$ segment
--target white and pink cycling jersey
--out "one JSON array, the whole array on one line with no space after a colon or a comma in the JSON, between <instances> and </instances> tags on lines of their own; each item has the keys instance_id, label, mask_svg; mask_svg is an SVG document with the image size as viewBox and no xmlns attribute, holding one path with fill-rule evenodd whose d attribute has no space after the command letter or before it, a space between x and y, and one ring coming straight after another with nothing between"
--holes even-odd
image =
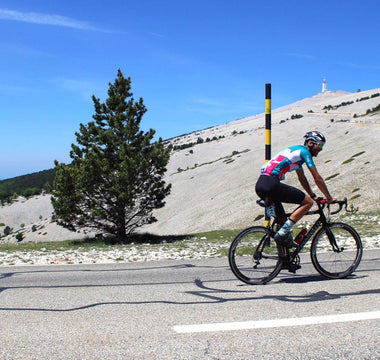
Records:
<instances>
[{"instance_id":1,"label":"white and pink cycling jersey","mask_svg":"<svg viewBox=\"0 0 380 360\"><path fill-rule=\"evenodd\" d=\"M309 169L315 167L314 160L313 162L312 156L306 146L300 145L295 145L287 148L281 151L277 154L269 161L262 166L261 170L261 174L273 176L277 177L281 180L285 179L285 174L290 171L302 168L303 163L305 163Z\"/></svg>"}]
</instances>

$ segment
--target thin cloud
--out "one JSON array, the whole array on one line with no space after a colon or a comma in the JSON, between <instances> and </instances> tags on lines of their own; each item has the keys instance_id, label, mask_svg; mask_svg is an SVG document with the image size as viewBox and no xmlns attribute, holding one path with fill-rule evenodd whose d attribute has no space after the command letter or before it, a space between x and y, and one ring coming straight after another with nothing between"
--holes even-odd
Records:
<instances>
[{"instance_id":1,"label":"thin cloud","mask_svg":"<svg viewBox=\"0 0 380 360\"><path fill-rule=\"evenodd\" d=\"M191 101L192 103L201 105L212 106L216 106L218 107L225 106L225 102L220 100L208 98L193 98Z\"/></svg>"},{"instance_id":2,"label":"thin cloud","mask_svg":"<svg viewBox=\"0 0 380 360\"><path fill-rule=\"evenodd\" d=\"M42 57L55 57L53 54L35 49L28 46L12 44L0 44L0 54L9 55L9 54L13 54L19 56L23 56Z\"/></svg>"},{"instance_id":3,"label":"thin cloud","mask_svg":"<svg viewBox=\"0 0 380 360\"><path fill-rule=\"evenodd\" d=\"M247 100L237 100L236 98L230 99L223 99L201 98L199 97L197 98L188 99L185 110L191 112L195 112L210 115L215 115L236 114L247 113L262 110L262 106L258 106L254 103Z\"/></svg>"},{"instance_id":4,"label":"thin cloud","mask_svg":"<svg viewBox=\"0 0 380 360\"><path fill-rule=\"evenodd\" d=\"M307 54L299 53L288 53L288 56L295 57L303 59L307 59L312 60L310 59L315 59L315 56Z\"/></svg>"},{"instance_id":5,"label":"thin cloud","mask_svg":"<svg viewBox=\"0 0 380 360\"><path fill-rule=\"evenodd\" d=\"M60 26L82 30L101 31L106 32L108 31L94 26L87 22L77 20L67 17L59 15L53 14L46 14L31 12L21 12L13 10L5 9L0 9L0 19L5 20L17 21L22 22L45 25Z\"/></svg>"},{"instance_id":6,"label":"thin cloud","mask_svg":"<svg viewBox=\"0 0 380 360\"><path fill-rule=\"evenodd\" d=\"M62 89L69 92L76 93L80 94L82 98L91 101L92 94L93 94L96 89L96 85L93 83L88 81L82 80L78 80L66 78L57 78L53 80L55 84L59 86Z\"/></svg>"},{"instance_id":7,"label":"thin cloud","mask_svg":"<svg viewBox=\"0 0 380 360\"><path fill-rule=\"evenodd\" d=\"M155 37L160 38L165 38L166 36L160 33L154 32L150 32L149 34Z\"/></svg>"},{"instance_id":8,"label":"thin cloud","mask_svg":"<svg viewBox=\"0 0 380 360\"><path fill-rule=\"evenodd\" d=\"M0 94L11 95L16 94L20 95L20 93L35 93L35 88L25 86L21 86L12 84L6 84L2 83L1 85L0 83Z\"/></svg>"},{"instance_id":9,"label":"thin cloud","mask_svg":"<svg viewBox=\"0 0 380 360\"><path fill-rule=\"evenodd\" d=\"M336 63L341 66L343 66L356 69L369 70L380 70L380 66L376 65L363 64L351 63L341 62Z\"/></svg>"}]
</instances>

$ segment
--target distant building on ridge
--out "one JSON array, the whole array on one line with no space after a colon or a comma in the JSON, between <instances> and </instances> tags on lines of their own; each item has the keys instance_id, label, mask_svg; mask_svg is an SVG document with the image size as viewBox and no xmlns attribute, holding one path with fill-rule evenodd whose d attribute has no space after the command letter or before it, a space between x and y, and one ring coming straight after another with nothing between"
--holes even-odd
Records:
<instances>
[{"instance_id":1,"label":"distant building on ridge","mask_svg":"<svg viewBox=\"0 0 380 360\"><path fill-rule=\"evenodd\" d=\"M328 92L327 91L327 85L325 76L323 81L322 88L322 93Z\"/></svg>"}]
</instances>

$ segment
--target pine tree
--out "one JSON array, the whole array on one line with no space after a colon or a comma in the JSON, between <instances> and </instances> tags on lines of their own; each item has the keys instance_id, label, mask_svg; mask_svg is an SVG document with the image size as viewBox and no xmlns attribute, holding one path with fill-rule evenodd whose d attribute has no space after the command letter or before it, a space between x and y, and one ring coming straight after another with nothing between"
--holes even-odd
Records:
<instances>
[{"instance_id":1,"label":"pine tree","mask_svg":"<svg viewBox=\"0 0 380 360\"><path fill-rule=\"evenodd\" d=\"M93 95L92 97L95 109L93 120L86 125L80 124L80 131L76 133L77 144L72 144L70 155L73 162L69 165L56 162L56 177L53 191L52 202L56 219L59 224L73 231L83 228L93 229L100 233L114 236L123 241L139 227L156 221L152 210L165 206L164 198L170 193L171 184L167 185L163 179L171 151L165 147L161 138L153 143L155 132L152 128L146 133L140 130L140 124L143 116L147 110L141 98L135 103L131 89L131 78L125 78L119 68L114 84L109 83L108 98L104 104Z\"/></svg>"}]
</instances>

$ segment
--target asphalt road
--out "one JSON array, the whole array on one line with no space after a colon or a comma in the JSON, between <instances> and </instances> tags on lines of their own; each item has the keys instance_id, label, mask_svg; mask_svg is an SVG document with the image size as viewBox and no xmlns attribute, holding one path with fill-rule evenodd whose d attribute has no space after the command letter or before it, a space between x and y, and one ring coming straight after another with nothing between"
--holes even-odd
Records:
<instances>
[{"instance_id":1,"label":"asphalt road","mask_svg":"<svg viewBox=\"0 0 380 360\"><path fill-rule=\"evenodd\" d=\"M350 278L341 280L326 280L315 272L307 255L302 260L303 267L294 275L287 272L281 273L276 279L264 286L248 286L235 279L228 266L227 258L186 261L171 261L102 265L85 265L0 267L0 359L250 359L380 359L380 321L379 317L380 267L380 250L367 250L357 271ZM204 331L203 324L218 324L214 330ZM311 319L310 323L300 325L296 319ZM223 325L236 325L235 329L222 331ZM248 322L253 328L241 329ZM314 322L315 317L322 319L321 323ZM368 319L361 318L363 314L370 314ZM187 325L200 325L195 330ZM294 319L285 324L283 319ZM336 319L330 315L339 315Z\"/></svg>"}]
</instances>

